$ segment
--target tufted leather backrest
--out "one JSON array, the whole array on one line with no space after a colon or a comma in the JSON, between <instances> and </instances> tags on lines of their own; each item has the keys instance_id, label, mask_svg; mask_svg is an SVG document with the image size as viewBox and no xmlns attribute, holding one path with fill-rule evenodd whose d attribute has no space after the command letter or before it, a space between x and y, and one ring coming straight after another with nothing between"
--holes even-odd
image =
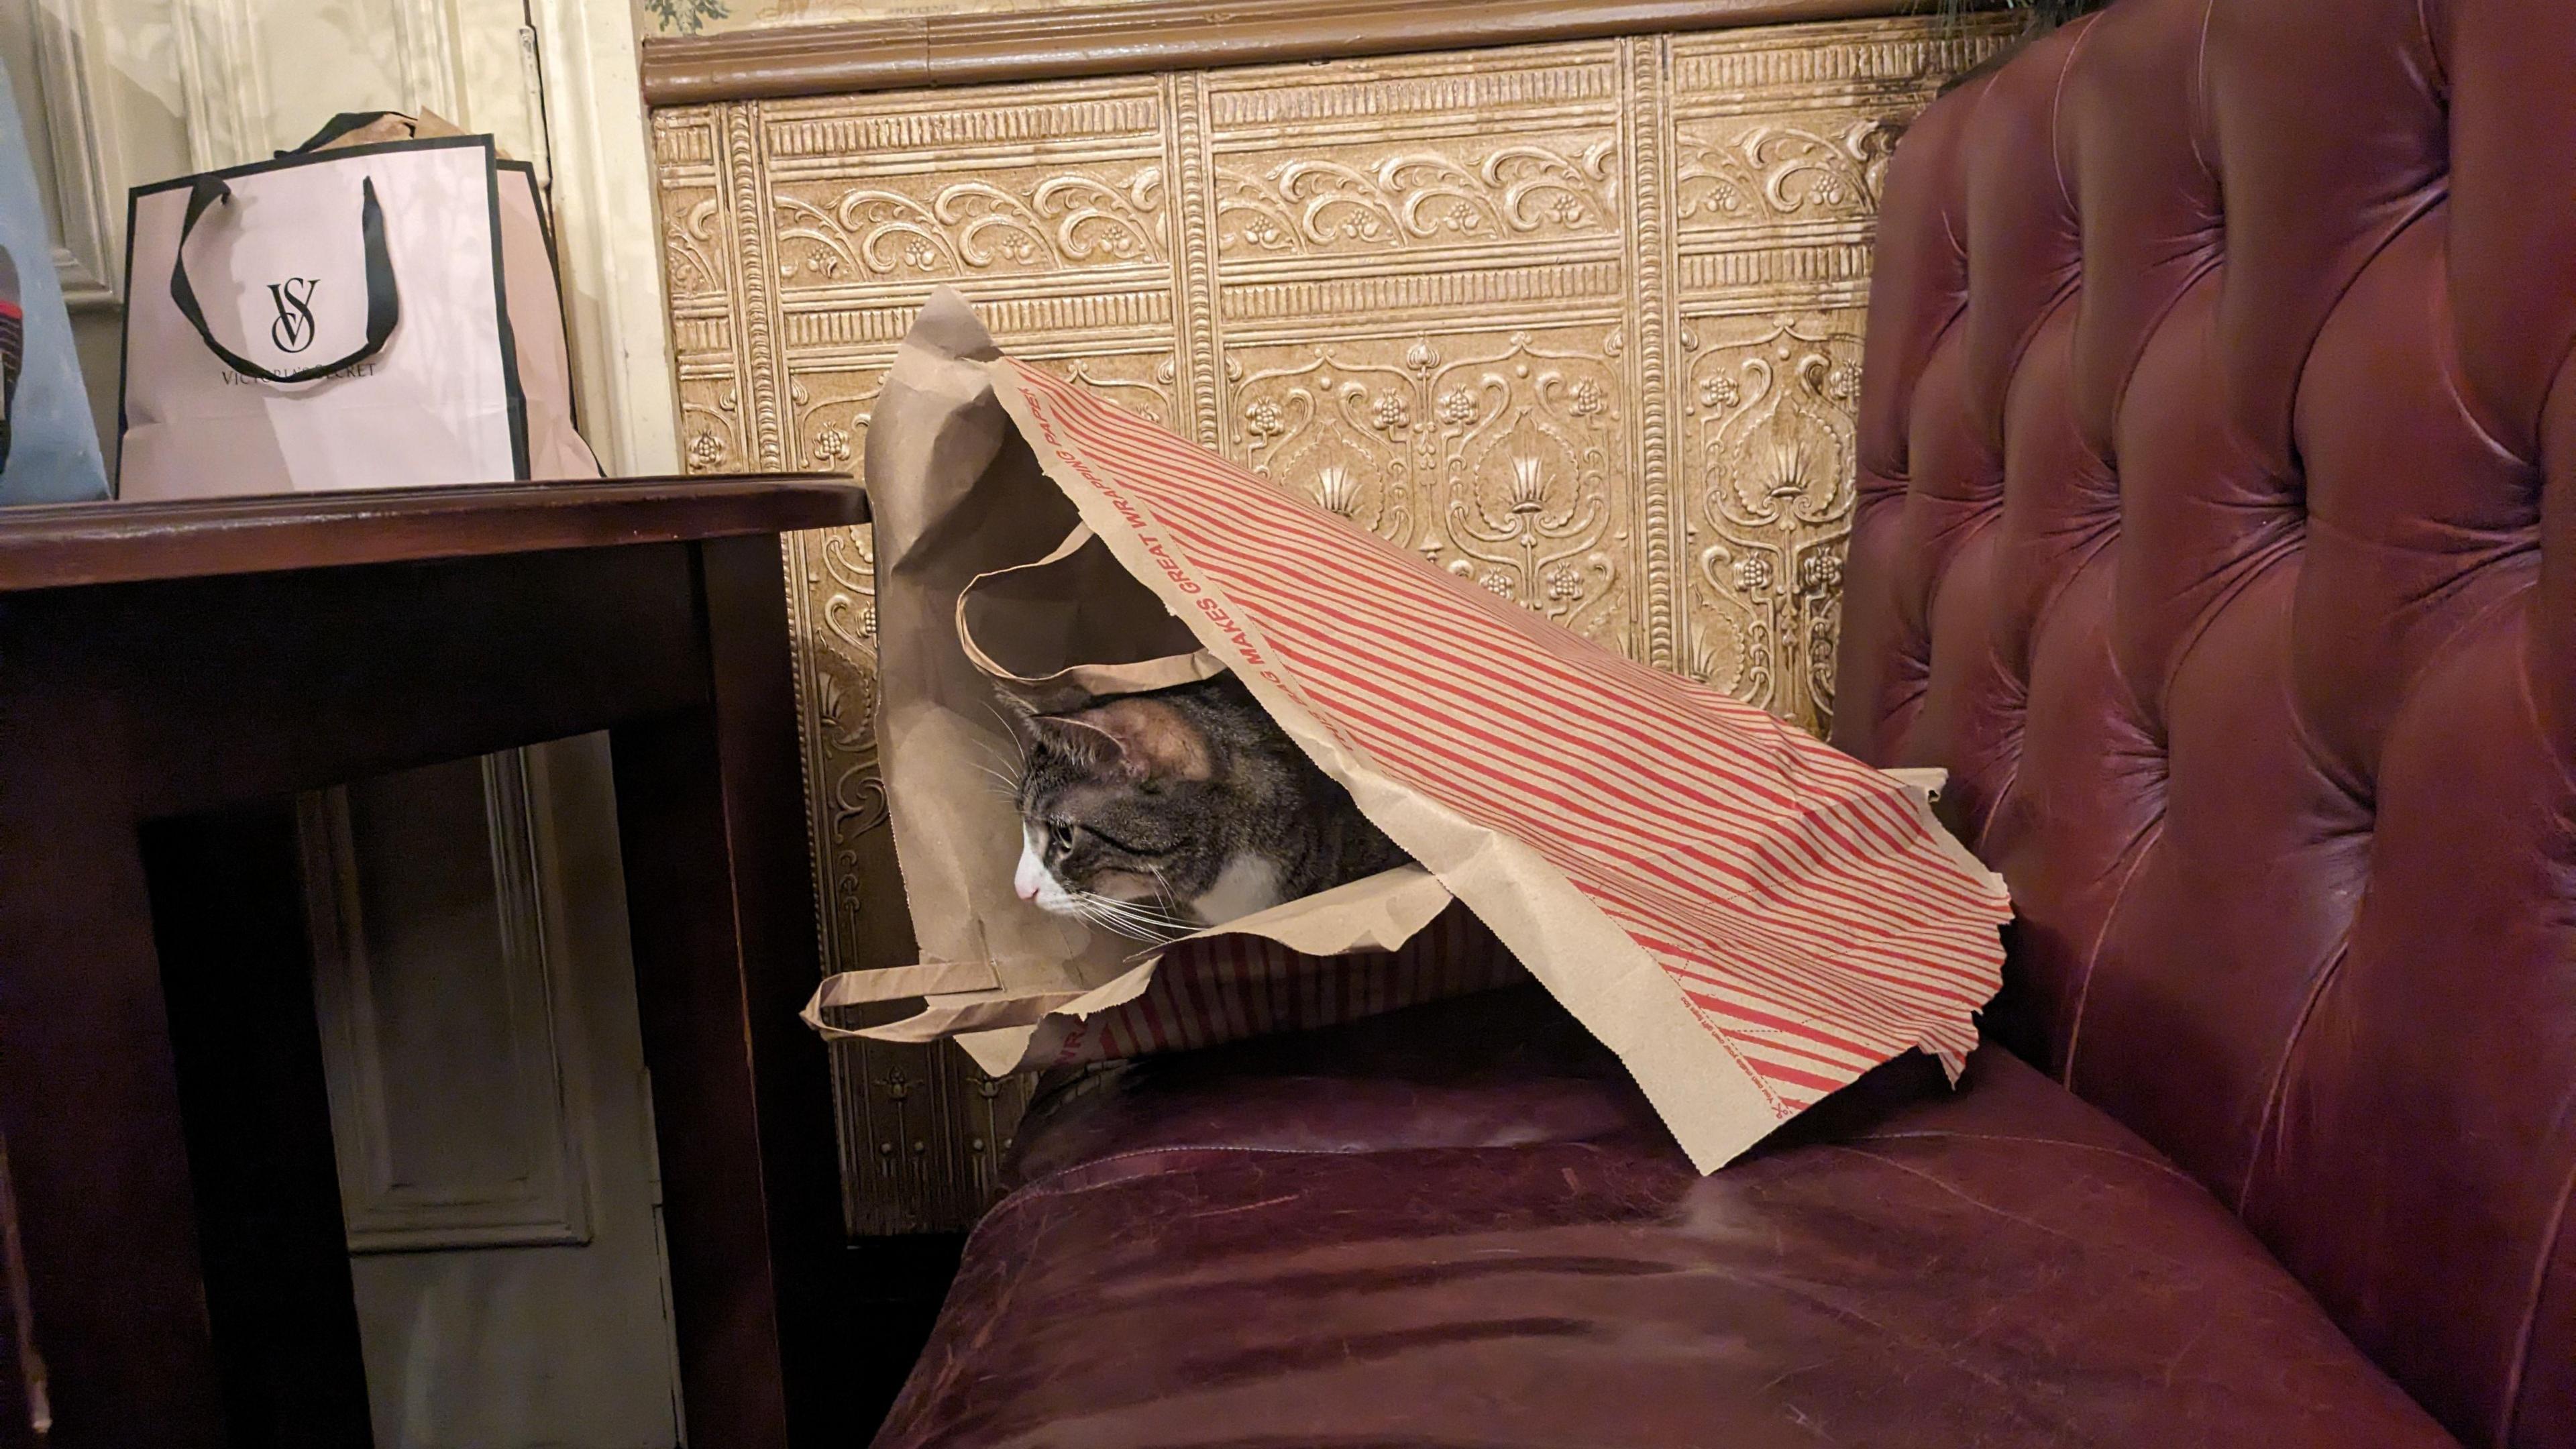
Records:
<instances>
[{"instance_id":1,"label":"tufted leather backrest","mask_svg":"<svg viewBox=\"0 0 2576 1449\"><path fill-rule=\"evenodd\" d=\"M2576 538L2576 5L2564 0L2122 0L1942 98L1901 141L1889 177L1866 356L1859 485L1834 740L1875 764L1948 766L1955 827L2011 883L2019 912L2009 984L1989 1030L2151 1139L2237 1210L2369 1353L2470 1444L2576 1444Z\"/></svg>"}]
</instances>

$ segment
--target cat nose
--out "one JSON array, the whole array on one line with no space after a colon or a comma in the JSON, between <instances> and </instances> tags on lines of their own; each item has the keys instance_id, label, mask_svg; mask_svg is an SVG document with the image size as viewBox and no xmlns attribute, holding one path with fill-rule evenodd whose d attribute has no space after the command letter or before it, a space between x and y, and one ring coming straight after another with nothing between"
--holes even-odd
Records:
<instances>
[{"instance_id":1,"label":"cat nose","mask_svg":"<svg viewBox=\"0 0 2576 1449\"><path fill-rule=\"evenodd\" d=\"M1037 881L1022 873L1015 881L1015 888L1019 898L1025 901L1034 901L1038 895L1039 887Z\"/></svg>"}]
</instances>

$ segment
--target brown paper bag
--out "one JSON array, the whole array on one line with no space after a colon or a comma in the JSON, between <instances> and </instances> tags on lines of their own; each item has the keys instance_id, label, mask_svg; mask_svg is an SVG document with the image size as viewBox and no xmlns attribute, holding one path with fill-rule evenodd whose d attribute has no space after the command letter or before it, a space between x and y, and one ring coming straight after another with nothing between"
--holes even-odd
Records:
<instances>
[{"instance_id":1,"label":"brown paper bag","mask_svg":"<svg viewBox=\"0 0 2576 1449\"><path fill-rule=\"evenodd\" d=\"M318 151L395 141L466 135L461 128L425 108L413 116L395 112L347 113L335 117L295 152ZM505 161L509 157L496 148L495 155Z\"/></svg>"},{"instance_id":2,"label":"brown paper bag","mask_svg":"<svg viewBox=\"0 0 2576 1449\"><path fill-rule=\"evenodd\" d=\"M1976 1040L1972 1016L1999 984L2004 888L1932 820L1925 789L1874 770L1719 692L1647 669L1451 576L1062 381L1002 358L961 300L944 290L927 305L890 373L871 422L865 471L877 518L881 746L893 830L925 964L832 978L806 1011L921 997L914 1015L853 1033L897 1041L956 1036L989 1071L1082 1058L1115 1023L1146 1034L1160 976L1167 1017L1208 977L1174 965L1211 950L1377 960L1378 974L1344 1006L1507 978L1451 912L1456 902L1623 1058L1696 1164L1713 1170L1821 1096L1899 1052L1921 1046L1958 1071ZM1141 961L1127 943L1021 902L1011 886L1019 823L984 774L1007 738L994 687L1098 693L1161 687L1231 668L1291 737L1420 865L1281 906ZM1260 993L1261 971L1237 970L1235 1000ZM1230 1030L1225 1008L1196 1003L1194 1020Z\"/></svg>"},{"instance_id":3,"label":"brown paper bag","mask_svg":"<svg viewBox=\"0 0 2576 1449\"><path fill-rule=\"evenodd\" d=\"M1207 679L1223 667L1090 534L1008 425L977 360L996 356L964 307L943 293L906 349L871 418L869 465L877 561L881 765L923 966L844 974L824 983L805 1015L824 1034L919 1042L954 1035L991 1074L1211 1043L1268 1030L1310 1026L1527 978L1508 953L1421 868L1402 869L1283 906L1157 952L1020 902L1011 884L1020 829L1010 803L989 787L987 772L1008 753L1008 727L995 702L997 683L1041 699L1049 689L1106 696ZM917 997L924 1008L900 1021L851 1032L827 1024L825 1010ZM1349 956L1338 971L1317 958Z\"/></svg>"}]
</instances>

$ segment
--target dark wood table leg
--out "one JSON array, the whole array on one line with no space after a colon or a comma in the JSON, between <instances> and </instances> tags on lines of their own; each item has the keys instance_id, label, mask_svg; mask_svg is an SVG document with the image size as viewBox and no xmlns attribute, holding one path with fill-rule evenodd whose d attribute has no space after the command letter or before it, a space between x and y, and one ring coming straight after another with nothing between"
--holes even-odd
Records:
<instances>
[{"instance_id":1,"label":"dark wood table leg","mask_svg":"<svg viewBox=\"0 0 2576 1449\"><path fill-rule=\"evenodd\" d=\"M18 1231L16 1197L8 1165L5 1136L0 1136L0 1449L41 1449L38 1435L48 1429L51 1421L42 1362L29 1345L25 1330L32 1324L32 1305L27 1292L23 1252Z\"/></svg>"},{"instance_id":2,"label":"dark wood table leg","mask_svg":"<svg viewBox=\"0 0 2576 1449\"><path fill-rule=\"evenodd\" d=\"M661 1159L683 1393L690 1442L762 1449L846 1438L830 1392L837 1376L837 1306L830 1289L842 1233L825 1047L795 1016L820 973L779 545L775 538L739 538L698 546L708 703L613 730L611 741L643 1031Z\"/></svg>"},{"instance_id":3,"label":"dark wood table leg","mask_svg":"<svg viewBox=\"0 0 2576 1449\"><path fill-rule=\"evenodd\" d=\"M362 1449L374 1442L313 989L312 959L293 806L285 800L149 824L143 842L197 1211L206 1303L234 1445L264 1449Z\"/></svg>"},{"instance_id":4,"label":"dark wood table leg","mask_svg":"<svg viewBox=\"0 0 2576 1449\"><path fill-rule=\"evenodd\" d=\"M218 1368L207 1324L188 1161L143 866L132 825L113 809L32 809L29 781L13 776L10 817L0 820L0 1094L39 1353L47 1360L54 1430L46 1449L228 1449Z\"/></svg>"}]
</instances>

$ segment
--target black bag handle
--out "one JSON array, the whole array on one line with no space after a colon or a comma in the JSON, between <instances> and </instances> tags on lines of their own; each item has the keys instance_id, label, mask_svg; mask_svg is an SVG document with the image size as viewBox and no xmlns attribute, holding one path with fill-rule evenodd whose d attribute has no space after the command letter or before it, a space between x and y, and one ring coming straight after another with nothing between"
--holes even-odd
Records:
<instances>
[{"instance_id":1,"label":"black bag handle","mask_svg":"<svg viewBox=\"0 0 2576 1449\"><path fill-rule=\"evenodd\" d=\"M202 176L194 183L174 254L170 293L173 303L213 353L239 374L275 383L294 384L317 380L370 359L383 349L399 323L399 299L386 242L382 212L371 177L362 181L361 223L368 308L364 341L360 347L343 357L287 373L276 372L245 359L221 343L209 328L186 268L184 249L206 210L219 201L230 203L232 189L218 176Z\"/></svg>"},{"instance_id":2,"label":"black bag handle","mask_svg":"<svg viewBox=\"0 0 2576 1449\"><path fill-rule=\"evenodd\" d=\"M310 138L299 146L275 152L277 159L287 159L314 152L350 133L388 117L399 116L407 121L416 119L393 111L339 112Z\"/></svg>"}]
</instances>

